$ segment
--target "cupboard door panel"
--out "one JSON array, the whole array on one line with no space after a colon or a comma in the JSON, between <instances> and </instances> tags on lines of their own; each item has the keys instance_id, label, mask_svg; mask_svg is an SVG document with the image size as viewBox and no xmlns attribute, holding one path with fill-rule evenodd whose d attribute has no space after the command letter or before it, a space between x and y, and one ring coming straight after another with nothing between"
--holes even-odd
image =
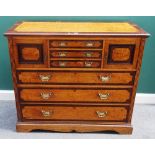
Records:
<instances>
[{"instance_id":1,"label":"cupboard door panel","mask_svg":"<svg viewBox=\"0 0 155 155\"><path fill-rule=\"evenodd\" d=\"M26 68L39 67L37 68L43 67L47 67L48 62L47 57L48 54L47 53L46 41L42 40L33 39L35 40L28 39L24 39L18 40L14 40L14 51L16 66L19 68Z\"/></svg>"},{"instance_id":2,"label":"cupboard door panel","mask_svg":"<svg viewBox=\"0 0 155 155\"><path fill-rule=\"evenodd\" d=\"M105 43L105 56L104 67L107 68L119 68L117 69L131 68L135 69L136 67L138 56L139 47L140 43L140 39L136 38L132 38L128 39L117 38L117 39L106 40Z\"/></svg>"}]
</instances>

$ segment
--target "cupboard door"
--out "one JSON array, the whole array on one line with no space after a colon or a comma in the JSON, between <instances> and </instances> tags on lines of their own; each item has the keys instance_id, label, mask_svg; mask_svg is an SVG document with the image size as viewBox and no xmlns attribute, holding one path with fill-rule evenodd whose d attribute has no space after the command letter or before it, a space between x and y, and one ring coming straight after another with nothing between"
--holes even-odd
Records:
<instances>
[{"instance_id":1,"label":"cupboard door","mask_svg":"<svg viewBox=\"0 0 155 155\"><path fill-rule=\"evenodd\" d=\"M47 51L46 42L45 40L31 39L15 39L14 42L14 57L16 64L17 67L19 68L26 67L24 68L39 67L47 67Z\"/></svg>"},{"instance_id":2,"label":"cupboard door","mask_svg":"<svg viewBox=\"0 0 155 155\"><path fill-rule=\"evenodd\" d=\"M105 46L105 60L104 64L105 68L121 68L119 69L129 68L133 69L137 67L136 66L138 55L139 47L140 43L140 39L136 38L117 38L115 39L110 39L106 41Z\"/></svg>"}]
</instances>

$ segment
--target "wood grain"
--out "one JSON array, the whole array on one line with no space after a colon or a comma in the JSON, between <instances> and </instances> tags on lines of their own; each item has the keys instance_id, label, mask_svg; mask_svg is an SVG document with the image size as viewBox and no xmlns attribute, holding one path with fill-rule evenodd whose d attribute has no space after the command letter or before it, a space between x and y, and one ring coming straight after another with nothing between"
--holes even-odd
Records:
<instances>
[{"instance_id":1,"label":"wood grain","mask_svg":"<svg viewBox=\"0 0 155 155\"><path fill-rule=\"evenodd\" d=\"M63 47L69 48L67 47L76 48L83 48L81 47L86 48L102 48L103 45L103 41L94 41L90 40L80 41L72 41L74 40L68 41L64 40L60 40L58 41L49 41L49 47L60 48L60 47L65 48Z\"/></svg>"},{"instance_id":2,"label":"wood grain","mask_svg":"<svg viewBox=\"0 0 155 155\"><path fill-rule=\"evenodd\" d=\"M119 38L115 38L113 39L107 39L105 42L105 47L104 68L116 68L116 69L120 68L124 69L131 68L136 68L138 57L140 42L140 38L125 38L121 39ZM125 52L127 47L129 49L130 47L131 46L135 46L135 48L133 48L133 51L131 50L127 50L127 53ZM122 49L121 52L122 50L121 54L119 49L119 54L117 49L117 54L115 50L118 47ZM117 47L112 50L110 50L111 45Z\"/></svg>"},{"instance_id":3,"label":"wood grain","mask_svg":"<svg viewBox=\"0 0 155 155\"><path fill-rule=\"evenodd\" d=\"M128 121L131 122L132 116L134 105L135 100L136 92L138 85L139 78L140 74L141 64L142 66L142 61L144 50L144 48L146 40L145 38L141 38L141 43L139 47L139 52L137 66L137 70L134 84L133 88L133 92L131 98L130 109L128 117Z\"/></svg>"},{"instance_id":4,"label":"wood grain","mask_svg":"<svg viewBox=\"0 0 155 155\"><path fill-rule=\"evenodd\" d=\"M30 84L37 83L50 84L48 83L63 84L69 84L67 83L74 84L104 84L123 84L125 85L132 84L134 79L134 75L132 73L128 72L127 73L121 72L82 72L72 71L74 72L65 71L67 72L61 71L58 72L54 71L50 72L45 70L46 71L40 71L35 72L29 71L19 71L17 75L18 79L20 83ZM39 76L46 77L44 78L49 77L49 80L45 81L41 81L43 80Z\"/></svg>"},{"instance_id":5,"label":"wood grain","mask_svg":"<svg viewBox=\"0 0 155 155\"><path fill-rule=\"evenodd\" d=\"M20 92L20 96L21 100L26 101L46 101L53 102L57 101L61 102L65 101L66 102L126 102L130 101L130 91L126 89L90 89L92 88L86 89L61 89L61 87L58 89L21 89ZM43 98L41 94L43 93L49 97L46 99ZM103 99L101 99L101 97L103 94ZM51 95L48 95L49 94ZM99 95L100 94L102 95Z\"/></svg>"},{"instance_id":6,"label":"wood grain","mask_svg":"<svg viewBox=\"0 0 155 155\"><path fill-rule=\"evenodd\" d=\"M81 60L72 60L74 61L70 60L51 60L51 68L101 68L101 61L87 60L79 61Z\"/></svg>"},{"instance_id":7,"label":"wood grain","mask_svg":"<svg viewBox=\"0 0 155 155\"><path fill-rule=\"evenodd\" d=\"M75 51L74 49L74 51L70 50L60 50L54 51L56 50L51 50L50 53L50 57L53 58L100 58L102 53L101 52L103 51L89 51L91 50L85 51L79 50Z\"/></svg>"},{"instance_id":8,"label":"wood grain","mask_svg":"<svg viewBox=\"0 0 155 155\"><path fill-rule=\"evenodd\" d=\"M24 49L23 47L22 55L23 59L28 60L38 60L39 58L39 52L37 48L35 48L25 47Z\"/></svg>"},{"instance_id":9,"label":"wood grain","mask_svg":"<svg viewBox=\"0 0 155 155\"><path fill-rule=\"evenodd\" d=\"M124 107L100 107L102 106L95 107L85 106L87 107L81 106L83 107L77 106L79 107L74 106L70 107L72 106L36 106L38 107L32 106L24 106L22 110L23 117L24 119L41 120L81 120L88 120L115 121L125 121L127 117L127 109ZM97 113L105 113L102 117ZM49 114L48 116L44 115L45 112Z\"/></svg>"},{"instance_id":10,"label":"wood grain","mask_svg":"<svg viewBox=\"0 0 155 155\"><path fill-rule=\"evenodd\" d=\"M112 60L115 61L125 61L129 60L130 56L130 50L127 48L115 48L113 51L112 56Z\"/></svg>"},{"instance_id":11,"label":"wood grain","mask_svg":"<svg viewBox=\"0 0 155 155\"><path fill-rule=\"evenodd\" d=\"M17 125L17 131L28 132L36 129L64 132L87 132L114 131L123 134L131 134L132 130L131 121L135 97L139 76L145 40L150 35L134 24L126 22L122 23L115 22L107 23L102 23L98 22L94 23L54 22L19 22L4 34L8 37L9 47L16 102L18 120Z\"/></svg>"},{"instance_id":12,"label":"wood grain","mask_svg":"<svg viewBox=\"0 0 155 155\"><path fill-rule=\"evenodd\" d=\"M114 124L110 125L104 124L84 123L77 123L73 122L69 124L70 123L65 123L61 122L57 123L40 123L34 122L36 123L18 122L16 126L16 130L19 132L28 132L39 129L40 130L54 131L59 132L78 132L82 133L87 132L103 132L103 133L107 131L112 131L116 132L120 134L132 134L132 130L133 130L132 126L128 124L120 125Z\"/></svg>"},{"instance_id":13,"label":"wood grain","mask_svg":"<svg viewBox=\"0 0 155 155\"><path fill-rule=\"evenodd\" d=\"M13 85L15 97L16 106L17 114L17 120L20 121L21 121L21 115L22 117L21 112L21 110L18 93L17 84L17 78L15 72L16 70L15 61L13 47L13 42L12 37L9 37L8 40L9 53L10 57L11 67L12 71L11 69L12 73L11 71L12 75Z\"/></svg>"}]
</instances>

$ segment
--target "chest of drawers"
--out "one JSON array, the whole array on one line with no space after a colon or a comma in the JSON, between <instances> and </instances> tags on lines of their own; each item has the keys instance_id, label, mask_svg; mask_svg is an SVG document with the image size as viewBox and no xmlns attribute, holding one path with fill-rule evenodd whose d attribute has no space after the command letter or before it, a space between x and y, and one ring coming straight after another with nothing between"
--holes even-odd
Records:
<instances>
[{"instance_id":1,"label":"chest of drawers","mask_svg":"<svg viewBox=\"0 0 155 155\"><path fill-rule=\"evenodd\" d=\"M132 134L132 129L131 120L138 81L142 60L145 39L150 35L137 26L133 24L125 22L113 22L109 23L99 22L82 22L21 22L16 24L9 30L5 34L8 39L12 72L16 102L18 120L16 125L17 131L27 132L34 130L48 130L62 132L70 132L74 131L79 132L114 131L123 134Z\"/></svg>"}]
</instances>

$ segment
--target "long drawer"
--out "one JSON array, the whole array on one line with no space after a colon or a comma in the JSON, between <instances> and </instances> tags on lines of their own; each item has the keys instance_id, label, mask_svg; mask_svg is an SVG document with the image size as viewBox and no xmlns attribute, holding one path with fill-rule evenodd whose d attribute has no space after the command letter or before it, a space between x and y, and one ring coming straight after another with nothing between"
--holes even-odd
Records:
<instances>
[{"instance_id":1,"label":"long drawer","mask_svg":"<svg viewBox=\"0 0 155 155\"><path fill-rule=\"evenodd\" d=\"M106 89L92 88L87 89L83 88L60 88L20 88L19 94L21 101L37 101L44 102L42 101L53 102L98 102L112 102L117 103L129 102L130 100L131 89L110 89L104 88Z\"/></svg>"},{"instance_id":2,"label":"long drawer","mask_svg":"<svg viewBox=\"0 0 155 155\"><path fill-rule=\"evenodd\" d=\"M57 50L51 50L50 53L50 57L53 58L101 58L102 52L103 51L91 51L87 50L89 51L75 50L64 50L66 51L60 50L55 51Z\"/></svg>"},{"instance_id":3,"label":"long drawer","mask_svg":"<svg viewBox=\"0 0 155 155\"><path fill-rule=\"evenodd\" d=\"M89 60L91 61L83 60L51 60L51 67L58 68L101 68L101 61L93 61Z\"/></svg>"},{"instance_id":4,"label":"long drawer","mask_svg":"<svg viewBox=\"0 0 155 155\"><path fill-rule=\"evenodd\" d=\"M87 72L73 71L18 71L17 74L18 81L19 83L28 84L104 84L117 84L132 85L134 80L134 73L132 72L91 72L85 71Z\"/></svg>"},{"instance_id":5,"label":"long drawer","mask_svg":"<svg viewBox=\"0 0 155 155\"><path fill-rule=\"evenodd\" d=\"M127 107L113 107L95 106L96 107L90 106L48 106L24 106L22 109L22 115L24 119L33 120L82 120L91 120L98 121L96 120L107 121L126 121L127 117Z\"/></svg>"},{"instance_id":6,"label":"long drawer","mask_svg":"<svg viewBox=\"0 0 155 155\"><path fill-rule=\"evenodd\" d=\"M103 41L86 40L75 40L77 41L73 40L57 40L59 41L55 40L57 41L50 41L49 43L49 47L52 47L57 48L55 47L59 48L57 47L61 48L61 47L65 48L67 47L74 48L78 47L76 48L102 48L103 46Z\"/></svg>"}]
</instances>

